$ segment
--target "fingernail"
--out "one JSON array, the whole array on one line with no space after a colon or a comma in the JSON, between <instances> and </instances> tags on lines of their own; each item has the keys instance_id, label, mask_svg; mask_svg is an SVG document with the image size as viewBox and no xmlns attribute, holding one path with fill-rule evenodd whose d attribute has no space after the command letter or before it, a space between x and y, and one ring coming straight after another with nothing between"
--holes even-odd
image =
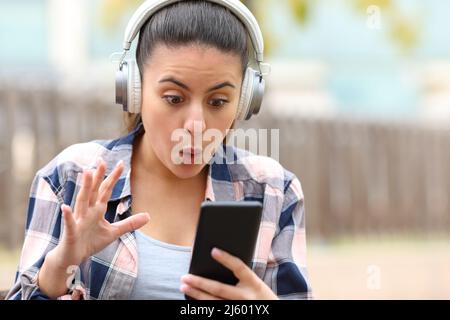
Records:
<instances>
[{"instance_id":1,"label":"fingernail","mask_svg":"<svg viewBox=\"0 0 450 320\"><path fill-rule=\"evenodd\" d=\"M151 217L149 213L148 212L144 212L141 214L147 215L148 219L150 220Z\"/></svg>"},{"instance_id":2,"label":"fingernail","mask_svg":"<svg viewBox=\"0 0 450 320\"><path fill-rule=\"evenodd\" d=\"M118 167L124 164L124 162L125 161L121 160L117 163L116 167Z\"/></svg>"},{"instance_id":3,"label":"fingernail","mask_svg":"<svg viewBox=\"0 0 450 320\"><path fill-rule=\"evenodd\" d=\"M223 253L222 252L221 250L217 248L213 248L212 250L212 254L217 255L215 256L219 256Z\"/></svg>"},{"instance_id":4,"label":"fingernail","mask_svg":"<svg viewBox=\"0 0 450 320\"><path fill-rule=\"evenodd\" d=\"M188 286L184 284L183 283L180 287L180 291L184 293L188 290Z\"/></svg>"},{"instance_id":5,"label":"fingernail","mask_svg":"<svg viewBox=\"0 0 450 320\"><path fill-rule=\"evenodd\" d=\"M96 162L96 165L98 168L103 161L102 157L99 157Z\"/></svg>"},{"instance_id":6,"label":"fingernail","mask_svg":"<svg viewBox=\"0 0 450 320\"><path fill-rule=\"evenodd\" d=\"M183 275L181 278L181 281L186 282L188 282L193 279L192 278L189 274L185 274L187 275Z\"/></svg>"}]
</instances>

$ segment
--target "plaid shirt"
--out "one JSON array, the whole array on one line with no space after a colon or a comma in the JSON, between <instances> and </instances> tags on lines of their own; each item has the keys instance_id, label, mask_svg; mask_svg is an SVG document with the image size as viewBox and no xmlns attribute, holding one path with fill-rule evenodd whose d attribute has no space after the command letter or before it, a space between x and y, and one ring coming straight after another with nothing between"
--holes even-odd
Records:
<instances>
[{"instance_id":1,"label":"plaid shirt","mask_svg":"<svg viewBox=\"0 0 450 320\"><path fill-rule=\"evenodd\" d=\"M256 247L252 263L252 270L282 299L301 299L311 297L306 267L306 246L304 204L303 194L299 180L290 172L284 169L279 163L268 157L257 156L243 150L222 144L222 152L217 152L209 164L205 200L214 201L228 200L237 201L257 200L263 203L263 213ZM25 238L14 286L10 291L7 298L12 299L49 299L40 290L37 284L37 276L47 253L57 245L62 232L63 222L60 207L64 203L73 207L80 187L82 169L95 168L96 159L100 156L107 162L107 176L119 160L125 160L125 170L115 186L104 217L112 223L130 216L131 206L130 167L133 143L141 128L140 124L136 129L129 134L116 140L100 140L69 146L37 173L32 183L27 216ZM92 256L80 265L75 277L74 285L61 299L128 299L138 274L138 258L136 240L134 232L125 234L101 251ZM219 153L228 159L230 152L236 162L216 161Z\"/></svg>"}]
</instances>

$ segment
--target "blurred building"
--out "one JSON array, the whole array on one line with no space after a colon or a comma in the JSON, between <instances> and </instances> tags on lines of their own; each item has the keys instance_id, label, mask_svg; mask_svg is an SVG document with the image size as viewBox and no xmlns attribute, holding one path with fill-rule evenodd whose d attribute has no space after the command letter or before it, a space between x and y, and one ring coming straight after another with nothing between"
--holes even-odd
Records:
<instances>
[{"instance_id":1,"label":"blurred building","mask_svg":"<svg viewBox=\"0 0 450 320\"><path fill-rule=\"evenodd\" d=\"M274 72L273 87L277 91L273 99L294 102L294 111L317 114L340 113L365 117L388 118L420 117L441 121L449 118L448 100L450 81L446 75L450 61L450 44L446 39L450 24L446 14L450 9L450 4L439 0L424 1L372 1L380 4L377 27L370 26L371 13L363 0L341 1L337 0L297 1L305 5L300 21L293 13L288 1L264 0L253 4L266 34L269 53L268 60L272 63ZM2 73L18 69L28 72L42 70L54 72L63 81L90 81L112 87L114 66L109 59L110 54L121 50L123 31L132 11L133 4L115 19L105 23L105 11L113 8L120 1L110 0L28 0L16 1L0 0L0 40L6 44L0 54L0 58L10 67Z\"/></svg>"}]
</instances>

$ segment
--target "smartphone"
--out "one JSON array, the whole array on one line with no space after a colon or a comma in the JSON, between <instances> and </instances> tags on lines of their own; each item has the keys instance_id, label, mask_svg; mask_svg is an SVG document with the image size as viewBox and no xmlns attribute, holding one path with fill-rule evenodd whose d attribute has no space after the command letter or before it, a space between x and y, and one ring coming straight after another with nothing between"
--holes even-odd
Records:
<instances>
[{"instance_id":1,"label":"smartphone","mask_svg":"<svg viewBox=\"0 0 450 320\"><path fill-rule=\"evenodd\" d=\"M200 215L195 238L192 254L189 273L232 285L237 284L238 280L231 271L216 261L211 255L212 248L216 247L229 253L239 258L250 267L254 253L259 229L261 221L262 209L262 204L257 201L220 201L210 202L203 202L200 209ZM194 299L185 294L187 300Z\"/></svg>"}]
</instances>

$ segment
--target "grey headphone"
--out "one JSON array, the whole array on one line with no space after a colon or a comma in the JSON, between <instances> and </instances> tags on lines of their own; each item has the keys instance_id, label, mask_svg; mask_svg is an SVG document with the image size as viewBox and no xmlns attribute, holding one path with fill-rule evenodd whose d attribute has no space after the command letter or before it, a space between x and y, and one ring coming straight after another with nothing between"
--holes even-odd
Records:
<instances>
[{"instance_id":1,"label":"grey headphone","mask_svg":"<svg viewBox=\"0 0 450 320\"><path fill-rule=\"evenodd\" d=\"M120 61L119 69L116 75L116 103L122 105L124 111L131 113L140 113L141 109L141 84L140 73L135 58L125 59L126 54L130 50L131 44L138 34L141 28L150 17L156 12L164 7L183 0L147 0L139 7L132 17L127 26L125 33L123 45L123 51ZM261 72L261 67L268 64L263 64L263 59L264 43L262 33L256 19L247 7L238 0L209 0L207 1L219 4L229 9L245 26L250 36L256 61L259 71L248 66L243 80L240 99L236 116L236 120L249 120L253 114L258 114L262 103L265 87L265 81L263 77L266 73Z\"/></svg>"}]
</instances>

